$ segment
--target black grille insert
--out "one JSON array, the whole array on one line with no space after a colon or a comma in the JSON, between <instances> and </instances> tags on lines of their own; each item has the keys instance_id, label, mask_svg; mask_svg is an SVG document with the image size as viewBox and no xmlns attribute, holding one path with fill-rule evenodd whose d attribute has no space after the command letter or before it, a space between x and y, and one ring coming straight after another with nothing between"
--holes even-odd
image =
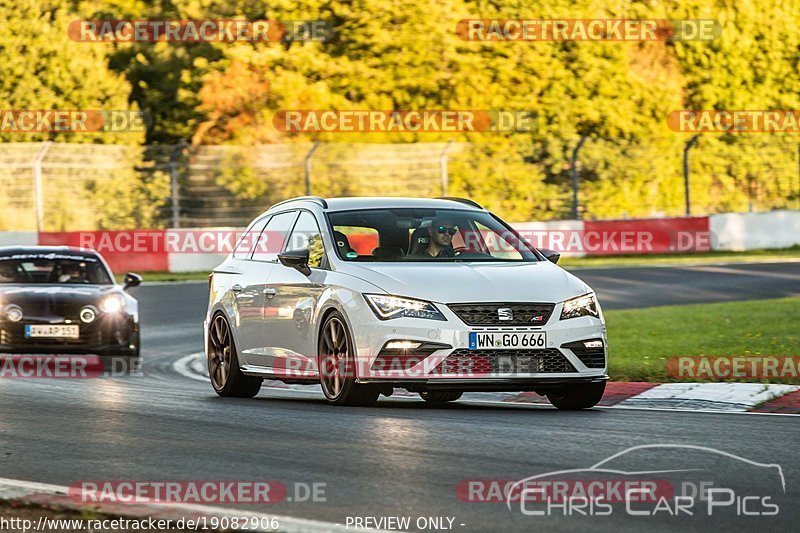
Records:
<instances>
[{"instance_id":1,"label":"black grille insert","mask_svg":"<svg viewBox=\"0 0 800 533\"><path fill-rule=\"evenodd\" d=\"M493 374L516 373L564 373L577 372L573 366L558 349L531 350L479 350L457 349L449 355L433 370L432 374Z\"/></svg>"},{"instance_id":2,"label":"black grille insert","mask_svg":"<svg viewBox=\"0 0 800 533\"><path fill-rule=\"evenodd\" d=\"M473 326L540 326L547 323L554 308L555 304L549 303L470 303L466 304L451 304L447 306L466 324Z\"/></svg>"},{"instance_id":3,"label":"black grille insert","mask_svg":"<svg viewBox=\"0 0 800 533\"><path fill-rule=\"evenodd\" d=\"M587 368L601 368L605 367L605 353L603 347L599 348L570 348L573 352Z\"/></svg>"},{"instance_id":4,"label":"black grille insert","mask_svg":"<svg viewBox=\"0 0 800 533\"><path fill-rule=\"evenodd\" d=\"M605 350L602 339L596 338L563 344L560 348L566 348L571 350L581 361L587 368L604 368L606 363ZM586 347L586 343L600 344L600 346Z\"/></svg>"}]
</instances>

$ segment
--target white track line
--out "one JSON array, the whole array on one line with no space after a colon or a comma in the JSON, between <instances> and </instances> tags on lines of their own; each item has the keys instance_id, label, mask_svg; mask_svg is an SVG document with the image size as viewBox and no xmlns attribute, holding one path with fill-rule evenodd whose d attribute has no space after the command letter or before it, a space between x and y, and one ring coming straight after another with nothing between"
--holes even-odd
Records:
<instances>
[{"instance_id":1,"label":"white track line","mask_svg":"<svg viewBox=\"0 0 800 533\"><path fill-rule=\"evenodd\" d=\"M256 518L260 524L262 520L275 519L279 525L277 529L268 529L256 528L249 531L279 531L289 533L307 533L338 532L351 531L345 526L338 523L292 517L288 516L253 512L244 510L203 505L179 503L148 503L135 506L144 510L151 508L161 513L165 511L181 511L189 513L196 513L204 516ZM69 495L69 487L35 482L4 478L0 478L0 499L12 499L37 494L43 494L65 496ZM109 510L104 510L101 505L98 511L112 515L128 513L119 513L120 504L109 504ZM174 520L181 518L181 513L175 512ZM90 504L93 508L98 504Z\"/></svg>"},{"instance_id":2,"label":"white track line","mask_svg":"<svg viewBox=\"0 0 800 533\"><path fill-rule=\"evenodd\" d=\"M672 408L655 408L636 406L637 407L615 405L613 406L595 406L592 410L614 410L637 411L678 412L708 414L716 414L747 415L762 416L766 415L783 417L787 416L794 417L800 417L800 414L755 412L749 411L729 411L698 409ZM545 409L556 409L548 404L533 404L518 402L492 401L490 400L463 400L458 402L468 404L512 407L525 408L537 407Z\"/></svg>"},{"instance_id":3,"label":"white track line","mask_svg":"<svg viewBox=\"0 0 800 533\"><path fill-rule=\"evenodd\" d=\"M203 355L202 353L193 353L176 360L172 365L174 370L181 375L190 379L206 382L208 378L190 370L189 366L193 360Z\"/></svg>"}]
</instances>

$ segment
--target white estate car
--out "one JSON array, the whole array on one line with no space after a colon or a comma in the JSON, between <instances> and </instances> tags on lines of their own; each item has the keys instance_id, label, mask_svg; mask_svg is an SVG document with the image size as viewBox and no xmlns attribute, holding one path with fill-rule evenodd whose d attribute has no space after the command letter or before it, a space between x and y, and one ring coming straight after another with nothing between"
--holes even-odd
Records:
<instances>
[{"instance_id":1,"label":"white estate car","mask_svg":"<svg viewBox=\"0 0 800 533\"><path fill-rule=\"evenodd\" d=\"M212 386L220 396L252 397L257 394L264 378L293 383L319 384L330 403L341 405L368 405L399 387L418 393L428 402L455 401L466 391L536 391L561 410L594 407L602 397L606 379L606 330L602 312L591 287L556 265L558 254L532 248L508 224L470 200L451 198L334 198L302 197L276 204L252 222L233 252L211 273L209 305L205 322L206 352Z\"/></svg>"}]
</instances>

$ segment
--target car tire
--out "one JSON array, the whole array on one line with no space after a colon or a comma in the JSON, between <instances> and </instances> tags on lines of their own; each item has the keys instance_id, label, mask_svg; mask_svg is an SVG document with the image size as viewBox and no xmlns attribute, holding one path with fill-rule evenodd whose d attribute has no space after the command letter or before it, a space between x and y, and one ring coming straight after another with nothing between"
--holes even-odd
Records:
<instances>
[{"instance_id":1,"label":"car tire","mask_svg":"<svg viewBox=\"0 0 800 533\"><path fill-rule=\"evenodd\" d=\"M132 336L131 342L128 343L134 345L134 348L129 348L125 354L128 357L132 359L140 359L140 332L137 330Z\"/></svg>"},{"instance_id":2,"label":"car tire","mask_svg":"<svg viewBox=\"0 0 800 533\"><path fill-rule=\"evenodd\" d=\"M463 392L459 391L427 391L419 393L422 399L430 403L439 403L454 402L461 398Z\"/></svg>"},{"instance_id":3,"label":"car tire","mask_svg":"<svg viewBox=\"0 0 800 533\"><path fill-rule=\"evenodd\" d=\"M342 315L335 311L327 315L320 329L318 348L318 363L320 382L324 394L329 403L333 405L360 406L370 406L375 404L380 394L378 387L356 383L356 375L355 352L350 332Z\"/></svg>"},{"instance_id":4,"label":"car tire","mask_svg":"<svg viewBox=\"0 0 800 533\"><path fill-rule=\"evenodd\" d=\"M591 408L598 404L602 397L605 389L605 381L592 383L573 386L556 392L552 392L547 394L548 399L552 405L561 410L578 410Z\"/></svg>"},{"instance_id":5,"label":"car tire","mask_svg":"<svg viewBox=\"0 0 800 533\"><path fill-rule=\"evenodd\" d=\"M217 394L222 397L230 397L251 398L257 395L262 385L263 379L244 375L239 368L238 357L231 331L230 326L224 315L216 314L209 327L208 337L208 351L207 355L209 375L212 386Z\"/></svg>"}]
</instances>

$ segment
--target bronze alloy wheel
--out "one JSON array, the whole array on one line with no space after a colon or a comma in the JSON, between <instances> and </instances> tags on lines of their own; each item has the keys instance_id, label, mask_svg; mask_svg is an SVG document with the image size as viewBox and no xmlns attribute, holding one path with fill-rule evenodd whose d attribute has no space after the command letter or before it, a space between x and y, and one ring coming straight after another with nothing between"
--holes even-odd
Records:
<instances>
[{"instance_id":1,"label":"bronze alloy wheel","mask_svg":"<svg viewBox=\"0 0 800 533\"><path fill-rule=\"evenodd\" d=\"M218 395L234 397L254 397L259 391L263 379L244 375L239 368L235 346L228 322L222 314L216 314L209 327L208 338L208 370L212 386Z\"/></svg>"},{"instance_id":2,"label":"bronze alloy wheel","mask_svg":"<svg viewBox=\"0 0 800 533\"><path fill-rule=\"evenodd\" d=\"M350 335L345 324L344 320L338 312L333 312L325 321L321 331L319 345L319 355L318 359L320 380L323 392L330 403L336 405L356 405L365 406L374 404L379 395L379 388L356 383L356 365Z\"/></svg>"}]
</instances>

